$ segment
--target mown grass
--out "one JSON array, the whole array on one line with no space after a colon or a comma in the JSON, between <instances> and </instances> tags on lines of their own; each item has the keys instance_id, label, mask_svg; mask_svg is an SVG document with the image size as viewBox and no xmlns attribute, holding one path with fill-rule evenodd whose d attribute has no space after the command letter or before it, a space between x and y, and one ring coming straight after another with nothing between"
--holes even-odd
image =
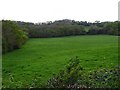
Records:
<instances>
[{"instance_id":1,"label":"mown grass","mask_svg":"<svg viewBox=\"0 0 120 90\"><path fill-rule=\"evenodd\" d=\"M69 59L77 56L79 57L81 65L86 71L91 71L96 70L102 68L112 68L112 67L117 65L118 63L118 36L102 35L92 35L90 36L73 36L69 37L53 38L35 38L29 39L27 43L20 49L16 50L12 52L6 53L8 54L3 55L3 59L2 63L3 65L3 87L28 87L32 86L32 83L35 77L39 76L39 82L38 84L39 86L46 82L47 80L53 76L53 74L56 74L60 71L58 70L64 69L66 64L68 63Z\"/></svg>"}]
</instances>

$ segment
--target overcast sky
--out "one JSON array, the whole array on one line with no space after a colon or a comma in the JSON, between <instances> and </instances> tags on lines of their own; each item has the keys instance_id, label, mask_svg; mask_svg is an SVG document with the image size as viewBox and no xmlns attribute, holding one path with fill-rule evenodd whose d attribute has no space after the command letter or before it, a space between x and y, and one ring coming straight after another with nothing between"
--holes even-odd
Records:
<instances>
[{"instance_id":1,"label":"overcast sky","mask_svg":"<svg viewBox=\"0 0 120 90\"><path fill-rule=\"evenodd\" d=\"M69 19L79 21L88 21L92 22L96 20L105 21L114 21L118 20L118 1L120 0L0 0L0 20L3 19L16 20L20 21L33 22L35 23L40 22L52 21L64 19Z\"/></svg>"}]
</instances>

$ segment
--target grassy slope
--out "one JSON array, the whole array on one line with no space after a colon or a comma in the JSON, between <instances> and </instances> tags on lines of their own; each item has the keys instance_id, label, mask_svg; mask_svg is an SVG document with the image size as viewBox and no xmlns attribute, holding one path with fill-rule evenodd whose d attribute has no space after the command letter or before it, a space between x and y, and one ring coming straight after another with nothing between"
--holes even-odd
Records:
<instances>
[{"instance_id":1,"label":"grassy slope","mask_svg":"<svg viewBox=\"0 0 120 90\"><path fill-rule=\"evenodd\" d=\"M15 84L22 87L26 87L30 85L27 85L32 82L32 78L34 78L34 76L39 76L39 82L41 82L41 83L49 79L52 75L57 73L60 69L64 68L65 64L67 63L70 58L77 56L79 57L81 61L81 65L88 71L93 70L104 67L110 67L117 65L118 61L118 45L117 40L118 42L118 37L116 36L112 36L104 35L106 36L100 35L96 36L77 36L71 37L55 38L51 38L31 39L20 49L3 55L3 85L7 86L11 86L11 87L15 86ZM9 78L12 77L15 79L13 81Z\"/></svg>"}]
</instances>

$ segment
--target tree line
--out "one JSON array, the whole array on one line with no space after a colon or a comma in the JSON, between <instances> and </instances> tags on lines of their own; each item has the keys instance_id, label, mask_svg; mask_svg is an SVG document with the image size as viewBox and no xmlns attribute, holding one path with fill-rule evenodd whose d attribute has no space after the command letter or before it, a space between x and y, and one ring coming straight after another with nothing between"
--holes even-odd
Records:
<instances>
[{"instance_id":1,"label":"tree line","mask_svg":"<svg viewBox=\"0 0 120 90\"><path fill-rule=\"evenodd\" d=\"M120 35L120 30L118 26L119 23L120 25L120 22L117 21L113 22L100 22L96 21L95 23L91 23L86 21L77 21L65 19L64 20L60 20L52 22L53 21L51 21L44 23L35 23L37 24L31 23L20 22L16 22L22 27L26 28L26 30L28 33L30 38L40 38L55 37L67 36L84 35L95 35L100 34L115 35Z\"/></svg>"},{"instance_id":2,"label":"tree line","mask_svg":"<svg viewBox=\"0 0 120 90\"><path fill-rule=\"evenodd\" d=\"M64 20L60 20L52 22L53 21L51 21L44 23L36 23L24 22L18 21L2 20L2 52L5 53L13 50L16 49L20 48L25 42L28 38L41 38L58 37L67 36L84 35L96 35L100 34L111 35L120 35L120 23L119 21L111 22L102 22L96 21L95 23L91 23L86 21L77 21L65 19Z\"/></svg>"}]
</instances>

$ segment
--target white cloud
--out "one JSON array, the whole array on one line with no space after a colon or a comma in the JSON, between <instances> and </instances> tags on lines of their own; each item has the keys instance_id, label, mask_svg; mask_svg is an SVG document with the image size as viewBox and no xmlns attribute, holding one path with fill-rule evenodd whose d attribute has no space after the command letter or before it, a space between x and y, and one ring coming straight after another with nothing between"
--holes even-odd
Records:
<instances>
[{"instance_id":1,"label":"white cloud","mask_svg":"<svg viewBox=\"0 0 120 90\"><path fill-rule=\"evenodd\" d=\"M1 14L0 15L0 19L5 19L16 20L32 22L39 22L52 21L62 19L72 19L80 21L93 21L97 20L104 21L114 21L118 19L118 1L120 0L0 0L0 10Z\"/></svg>"}]
</instances>

